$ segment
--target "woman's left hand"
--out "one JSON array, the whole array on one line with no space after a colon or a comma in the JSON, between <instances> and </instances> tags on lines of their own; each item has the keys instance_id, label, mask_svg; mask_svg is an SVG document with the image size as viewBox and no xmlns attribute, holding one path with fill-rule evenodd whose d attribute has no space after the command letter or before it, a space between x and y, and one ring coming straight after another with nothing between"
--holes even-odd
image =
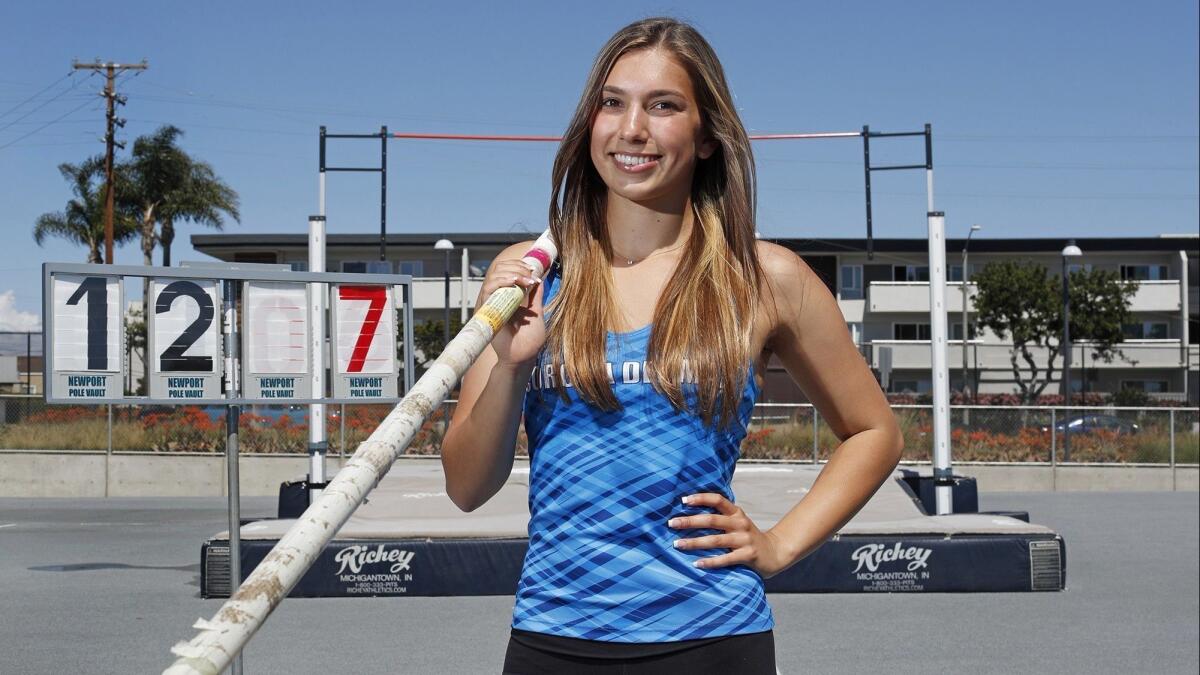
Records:
<instances>
[{"instance_id":1,"label":"woman's left hand","mask_svg":"<svg viewBox=\"0 0 1200 675\"><path fill-rule=\"evenodd\" d=\"M698 528L723 530L725 533L675 540L675 547L680 550L729 549L728 553L698 559L694 564L697 568L712 569L741 564L749 566L764 578L769 578L789 567L793 562L784 545L772 531L762 532L741 508L718 493L700 493L683 498L683 503L689 506L705 506L714 508L717 513L675 517L667 525L674 529L687 529Z\"/></svg>"}]
</instances>

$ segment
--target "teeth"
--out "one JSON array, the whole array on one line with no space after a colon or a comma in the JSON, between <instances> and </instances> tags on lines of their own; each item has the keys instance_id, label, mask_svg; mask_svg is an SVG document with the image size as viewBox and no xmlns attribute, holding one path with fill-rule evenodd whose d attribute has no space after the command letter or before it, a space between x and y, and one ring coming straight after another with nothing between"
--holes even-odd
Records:
<instances>
[{"instance_id":1,"label":"teeth","mask_svg":"<svg viewBox=\"0 0 1200 675\"><path fill-rule=\"evenodd\" d=\"M635 166L643 164L656 158L653 157L638 156L616 153L615 156L618 161L627 166Z\"/></svg>"}]
</instances>

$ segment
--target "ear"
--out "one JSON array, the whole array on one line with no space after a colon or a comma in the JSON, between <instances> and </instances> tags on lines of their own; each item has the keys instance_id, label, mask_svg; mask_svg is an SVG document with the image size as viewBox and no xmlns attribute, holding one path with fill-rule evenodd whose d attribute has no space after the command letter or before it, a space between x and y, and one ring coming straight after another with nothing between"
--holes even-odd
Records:
<instances>
[{"instance_id":1,"label":"ear","mask_svg":"<svg viewBox=\"0 0 1200 675\"><path fill-rule=\"evenodd\" d=\"M702 160L705 160L712 156L719 147L719 142L714 138L709 137L699 143L697 157Z\"/></svg>"}]
</instances>

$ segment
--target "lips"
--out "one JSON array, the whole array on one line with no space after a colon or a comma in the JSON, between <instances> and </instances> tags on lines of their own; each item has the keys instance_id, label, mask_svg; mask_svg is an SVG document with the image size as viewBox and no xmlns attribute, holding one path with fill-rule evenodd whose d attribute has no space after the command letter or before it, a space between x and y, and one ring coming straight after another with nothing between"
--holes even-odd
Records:
<instances>
[{"instance_id":1,"label":"lips","mask_svg":"<svg viewBox=\"0 0 1200 675\"><path fill-rule=\"evenodd\" d=\"M614 162L622 171L630 173L639 173L650 170L657 165L660 155L654 155L623 153L611 153Z\"/></svg>"}]
</instances>

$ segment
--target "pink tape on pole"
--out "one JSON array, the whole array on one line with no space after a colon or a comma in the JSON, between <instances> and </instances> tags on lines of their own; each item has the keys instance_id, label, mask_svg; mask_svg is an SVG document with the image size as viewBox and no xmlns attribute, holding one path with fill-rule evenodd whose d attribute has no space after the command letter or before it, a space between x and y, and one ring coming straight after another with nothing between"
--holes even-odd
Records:
<instances>
[{"instance_id":1,"label":"pink tape on pole","mask_svg":"<svg viewBox=\"0 0 1200 675\"><path fill-rule=\"evenodd\" d=\"M529 258L533 258L541 263L543 275L549 269L552 263L551 256L539 248L532 248L526 253L524 257Z\"/></svg>"}]
</instances>

